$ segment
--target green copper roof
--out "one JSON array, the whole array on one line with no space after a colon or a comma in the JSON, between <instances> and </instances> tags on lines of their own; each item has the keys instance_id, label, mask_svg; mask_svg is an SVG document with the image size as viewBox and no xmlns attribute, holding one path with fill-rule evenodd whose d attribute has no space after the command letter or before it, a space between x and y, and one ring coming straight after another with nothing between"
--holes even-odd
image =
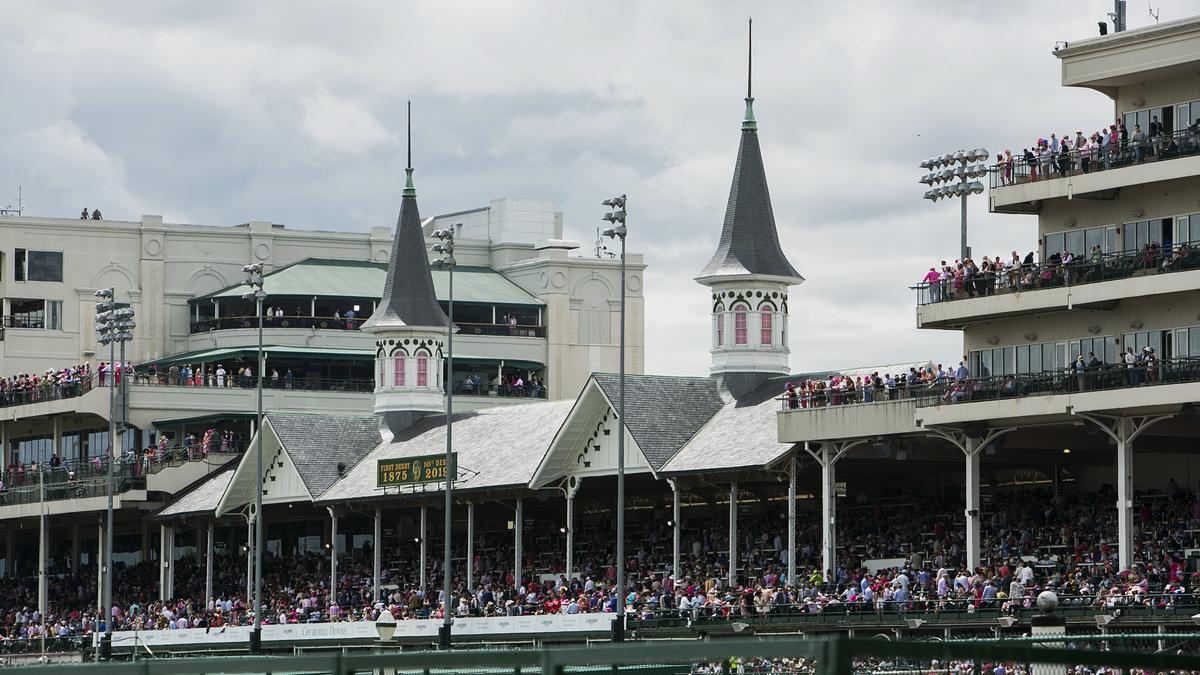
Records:
<instances>
[{"instance_id":1,"label":"green copper roof","mask_svg":"<svg viewBox=\"0 0 1200 675\"><path fill-rule=\"evenodd\" d=\"M309 258L276 270L264 276L264 289L268 296L265 305L273 305L273 298L292 297L311 297L380 298L383 290L388 264L357 261L344 261ZM486 267L459 266L455 270L455 302L515 305L541 305L545 304L497 271ZM435 269L432 273L435 293L440 301L448 300L448 271ZM196 299L191 302L205 301L215 298L239 298L246 290L245 285L236 285Z\"/></svg>"}]
</instances>

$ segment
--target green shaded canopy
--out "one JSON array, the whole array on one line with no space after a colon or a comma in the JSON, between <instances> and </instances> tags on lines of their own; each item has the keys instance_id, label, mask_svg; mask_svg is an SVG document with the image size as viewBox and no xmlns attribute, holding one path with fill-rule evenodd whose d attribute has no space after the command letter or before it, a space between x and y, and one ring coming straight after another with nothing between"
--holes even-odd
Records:
<instances>
[{"instance_id":1,"label":"green shaded canopy","mask_svg":"<svg viewBox=\"0 0 1200 675\"><path fill-rule=\"evenodd\" d=\"M381 298L388 264L359 261L345 261L309 258L280 268L264 276L264 290L268 296L266 304L271 304L271 297ZM491 304L540 306L545 304L497 271L487 267L460 266L455 269L455 302ZM448 301L449 291L448 270L433 269L433 278L435 293L440 301ZM248 290L244 284L238 284L190 301L197 302L212 299L240 298Z\"/></svg>"}]
</instances>

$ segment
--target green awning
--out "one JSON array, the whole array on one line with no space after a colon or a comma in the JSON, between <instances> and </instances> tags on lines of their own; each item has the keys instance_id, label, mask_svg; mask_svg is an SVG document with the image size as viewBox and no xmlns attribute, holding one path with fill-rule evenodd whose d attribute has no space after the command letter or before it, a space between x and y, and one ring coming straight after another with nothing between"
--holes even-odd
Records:
<instances>
[{"instance_id":1,"label":"green awning","mask_svg":"<svg viewBox=\"0 0 1200 675\"><path fill-rule=\"evenodd\" d=\"M161 371L173 364L187 363L191 364L210 363L237 358L257 358L257 346L224 348L184 353L138 364L139 368L157 365ZM287 355L302 356L322 360L373 360L375 351L368 350L313 348L290 346L279 346L265 345L264 350L266 359L269 364L273 355L277 357Z\"/></svg>"},{"instance_id":2,"label":"green awning","mask_svg":"<svg viewBox=\"0 0 1200 675\"><path fill-rule=\"evenodd\" d=\"M309 258L283 267L264 275L264 290L269 297L368 298L380 299L386 275L387 264L359 261L345 261ZM455 302L488 304L541 306L545 304L497 271L487 267L460 266L455 269ZM191 302L219 299L240 298L246 291L245 284L239 284L196 299ZM448 271L435 269L432 272L436 295L440 301L448 300Z\"/></svg>"}]
</instances>

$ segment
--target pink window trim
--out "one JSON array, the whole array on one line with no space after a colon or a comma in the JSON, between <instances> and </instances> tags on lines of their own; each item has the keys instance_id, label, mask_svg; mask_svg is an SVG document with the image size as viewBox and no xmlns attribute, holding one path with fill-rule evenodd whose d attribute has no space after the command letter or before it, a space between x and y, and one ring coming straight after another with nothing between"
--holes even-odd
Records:
<instances>
[{"instance_id":1,"label":"pink window trim","mask_svg":"<svg viewBox=\"0 0 1200 675\"><path fill-rule=\"evenodd\" d=\"M725 342L724 327L724 321L725 311L723 306L719 306L715 313L716 321L716 326L717 346L724 346Z\"/></svg>"},{"instance_id":2,"label":"pink window trim","mask_svg":"<svg viewBox=\"0 0 1200 675\"><path fill-rule=\"evenodd\" d=\"M394 358L395 363L394 368L394 377L395 377L393 386L396 388L401 388L405 386L405 378L406 356L402 354L397 354Z\"/></svg>"},{"instance_id":3,"label":"pink window trim","mask_svg":"<svg viewBox=\"0 0 1200 675\"><path fill-rule=\"evenodd\" d=\"M747 307L744 305L738 305L733 308L734 313L735 345L746 345L748 341L747 332Z\"/></svg>"},{"instance_id":4,"label":"pink window trim","mask_svg":"<svg viewBox=\"0 0 1200 675\"><path fill-rule=\"evenodd\" d=\"M763 305L760 309L761 345L771 345L773 336L773 308L769 305Z\"/></svg>"},{"instance_id":5,"label":"pink window trim","mask_svg":"<svg viewBox=\"0 0 1200 675\"><path fill-rule=\"evenodd\" d=\"M417 355L417 387L424 387L428 386L428 375L427 371L428 361L427 355L422 354Z\"/></svg>"}]
</instances>

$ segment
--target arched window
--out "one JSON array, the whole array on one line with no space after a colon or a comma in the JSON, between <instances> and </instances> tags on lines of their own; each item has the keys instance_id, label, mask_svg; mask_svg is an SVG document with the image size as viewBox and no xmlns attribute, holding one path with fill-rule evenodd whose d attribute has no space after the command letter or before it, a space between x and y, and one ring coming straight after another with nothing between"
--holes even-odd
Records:
<instances>
[{"instance_id":1,"label":"arched window","mask_svg":"<svg viewBox=\"0 0 1200 675\"><path fill-rule=\"evenodd\" d=\"M733 306L735 338L735 345L747 345L747 316L748 306L740 303Z\"/></svg>"},{"instance_id":2,"label":"arched window","mask_svg":"<svg viewBox=\"0 0 1200 675\"><path fill-rule=\"evenodd\" d=\"M384 380L386 369L386 357L381 355L377 357L376 388L377 389L381 389L386 385Z\"/></svg>"},{"instance_id":3,"label":"arched window","mask_svg":"<svg viewBox=\"0 0 1200 675\"><path fill-rule=\"evenodd\" d=\"M406 370L406 354L402 351L397 351L394 356L394 379L393 388L403 388L406 384L405 372Z\"/></svg>"},{"instance_id":4,"label":"arched window","mask_svg":"<svg viewBox=\"0 0 1200 675\"><path fill-rule=\"evenodd\" d=\"M716 327L716 345L719 347L725 345L725 336L724 325L725 309L723 304L718 304L714 311L714 315Z\"/></svg>"},{"instance_id":5,"label":"arched window","mask_svg":"<svg viewBox=\"0 0 1200 675\"><path fill-rule=\"evenodd\" d=\"M417 380L416 387L428 387L428 355L422 351L417 354Z\"/></svg>"},{"instance_id":6,"label":"arched window","mask_svg":"<svg viewBox=\"0 0 1200 675\"><path fill-rule=\"evenodd\" d=\"M759 310L761 334L760 344L765 345L771 345L773 341L773 306L768 303L764 303Z\"/></svg>"}]
</instances>

